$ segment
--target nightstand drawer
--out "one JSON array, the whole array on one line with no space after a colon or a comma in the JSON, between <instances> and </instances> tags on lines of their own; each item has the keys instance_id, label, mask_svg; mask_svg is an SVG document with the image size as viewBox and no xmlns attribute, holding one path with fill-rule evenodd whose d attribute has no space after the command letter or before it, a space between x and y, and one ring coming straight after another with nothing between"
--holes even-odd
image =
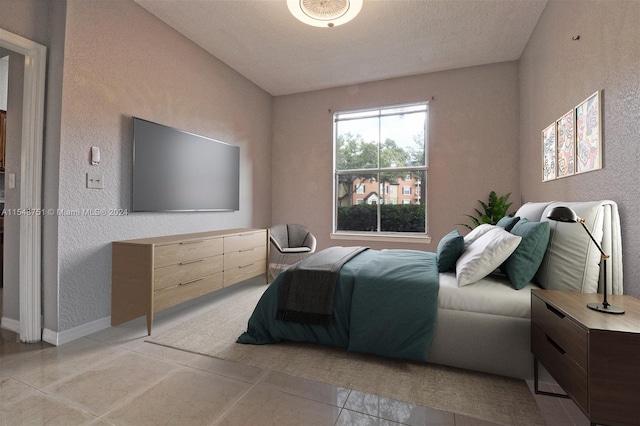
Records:
<instances>
[{"instance_id":1,"label":"nightstand drawer","mask_svg":"<svg viewBox=\"0 0 640 426\"><path fill-rule=\"evenodd\" d=\"M562 383L564 390L571 395L584 411L588 413L587 373L555 342L533 323L531 332L532 346L532 352L542 363L554 377L558 383Z\"/></svg>"},{"instance_id":2,"label":"nightstand drawer","mask_svg":"<svg viewBox=\"0 0 640 426\"><path fill-rule=\"evenodd\" d=\"M538 326L542 332L548 336L569 356L584 370L588 370L588 358L587 354L588 344L588 332L560 311L542 300L538 296L532 295L531 317L532 323Z\"/></svg>"}]
</instances>

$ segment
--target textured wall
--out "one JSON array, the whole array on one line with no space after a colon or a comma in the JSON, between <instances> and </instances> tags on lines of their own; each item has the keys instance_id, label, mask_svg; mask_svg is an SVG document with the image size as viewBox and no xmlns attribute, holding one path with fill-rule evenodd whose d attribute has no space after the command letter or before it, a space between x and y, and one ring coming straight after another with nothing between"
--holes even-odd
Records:
<instances>
[{"instance_id":1,"label":"textured wall","mask_svg":"<svg viewBox=\"0 0 640 426\"><path fill-rule=\"evenodd\" d=\"M333 141L332 112L429 100L429 120L428 129L429 147L427 200L428 206L428 232L432 239L431 244L365 243L373 248L404 247L434 251L440 238L461 223L469 222L463 214L472 214L478 199L486 200L491 189L503 194L511 192L515 207L520 198L518 186L518 62L503 63L448 71L279 97L275 98L272 160L273 198L272 217L274 223L298 222L310 228L317 236L319 249L332 245L361 244L356 241L330 240L332 224Z\"/></svg>"},{"instance_id":2,"label":"textured wall","mask_svg":"<svg viewBox=\"0 0 640 426\"><path fill-rule=\"evenodd\" d=\"M520 61L521 122L520 137L521 191L525 201L552 200L587 200L610 199L619 203L623 236L623 257L625 293L640 297L640 228L636 215L640 208L640 25L640 2L632 1L549 1ZM603 169L545 183L541 183L541 130L596 91L603 90ZM577 42L571 39L579 35Z\"/></svg>"},{"instance_id":3,"label":"textured wall","mask_svg":"<svg viewBox=\"0 0 640 426\"><path fill-rule=\"evenodd\" d=\"M59 159L58 206L61 210L130 208L132 131L131 122L132 115L234 144L241 147L241 188L240 211L217 213L138 213L125 216L57 216L58 238L58 324L45 323L45 328L55 331L63 331L110 315L110 295L111 241L142 237L238 227L267 227L270 222L270 136L272 99L273 98L131 1L67 1ZM105 188L101 190L85 189L85 176L87 172L103 174ZM90 166L89 155L91 145L101 148L102 160L98 166Z\"/></svg>"}]
</instances>

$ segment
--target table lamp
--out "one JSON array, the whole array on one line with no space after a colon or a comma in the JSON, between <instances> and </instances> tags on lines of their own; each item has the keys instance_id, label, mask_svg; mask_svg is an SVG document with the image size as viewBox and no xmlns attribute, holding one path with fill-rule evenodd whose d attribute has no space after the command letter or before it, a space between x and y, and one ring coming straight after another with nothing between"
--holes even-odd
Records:
<instances>
[{"instance_id":1,"label":"table lamp","mask_svg":"<svg viewBox=\"0 0 640 426\"><path fill-rule=\"evenodd\" d=\"M599 312L614 314L622 314L625 312L623 309L610 305L607 300L607 280L606 261L609 257L609 255L605 254L588 229L585 224L585 220L579 217L571 208L564 206L559 206L553 208L547 216L548 219L561 222L574 223L580 223L600 252L604 263L604 278L603 301L602 303L591 303L587 304L588 308L595 310Z\"/></svg>"}]
</instances>

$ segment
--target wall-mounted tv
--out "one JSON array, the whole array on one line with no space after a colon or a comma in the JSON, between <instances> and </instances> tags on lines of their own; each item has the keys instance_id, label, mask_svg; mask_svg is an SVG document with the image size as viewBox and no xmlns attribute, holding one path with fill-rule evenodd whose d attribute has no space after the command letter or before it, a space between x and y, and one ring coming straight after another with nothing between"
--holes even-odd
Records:
<instances>
[{"instance_id":1,"label":"wall-mounted tv","mask_svg":"<svg viewBox=\"0 0 640 426\"><path fill-rule=\"evenodd\" d=\"M240 149L236 146L138 118L133 116L133 167L132 190L132 212L143 212L230 211L239 210L239 187Z\"/></svg>"}]
</instances>

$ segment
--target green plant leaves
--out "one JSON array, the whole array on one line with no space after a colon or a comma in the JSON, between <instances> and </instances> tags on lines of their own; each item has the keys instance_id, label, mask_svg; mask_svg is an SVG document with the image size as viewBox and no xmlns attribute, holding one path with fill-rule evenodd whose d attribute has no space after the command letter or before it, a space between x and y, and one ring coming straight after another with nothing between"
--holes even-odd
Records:
<instances>
[{"instance_id":1,"label":"green plant leaves","mask_svg":"<svg viewBox=\"0 0 640 426\"><path fill-rule=\"evenodd\" d=\"M482 208L482 211L476 208L474 209L478 217L471 215L466 215L472 222L473 226L466 224L458 224L471 229L482 224L491 224L495 225L502 218L509 215L507 212L513 203L508 202L511 193L498 197L495 191L491 191L487 202L486 203L480 200L478 200Z\"/></svg>"}]
</instances>

